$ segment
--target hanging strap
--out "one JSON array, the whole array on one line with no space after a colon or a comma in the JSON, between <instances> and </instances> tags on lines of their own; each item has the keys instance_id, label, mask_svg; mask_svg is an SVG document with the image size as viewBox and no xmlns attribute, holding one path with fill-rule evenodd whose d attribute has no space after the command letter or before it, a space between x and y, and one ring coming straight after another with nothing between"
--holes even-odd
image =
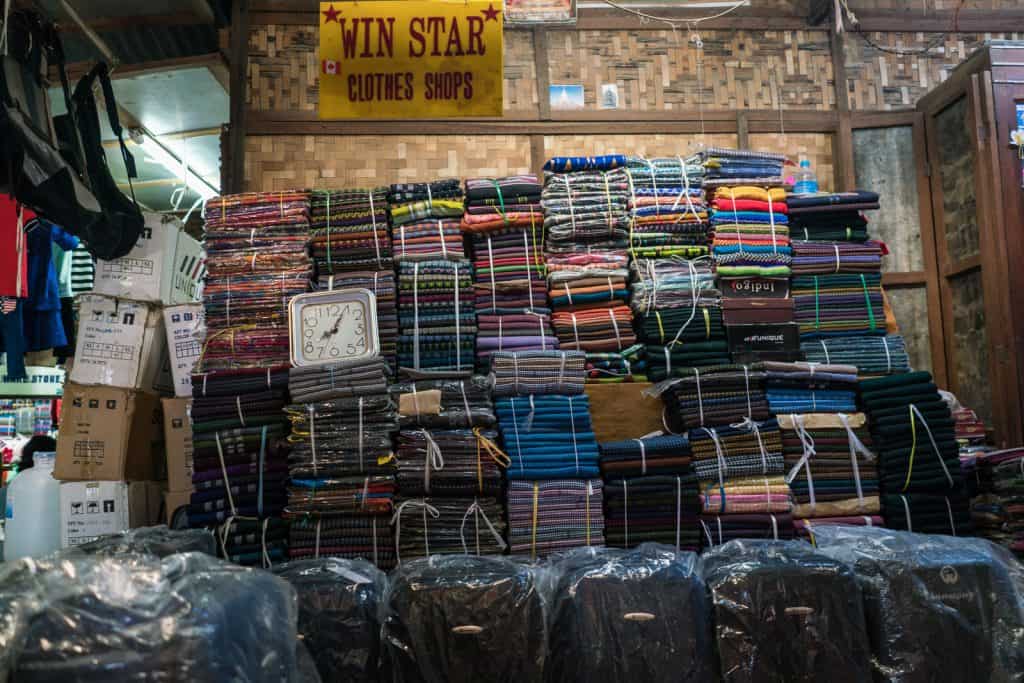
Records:
<instances>
[{"instance_id":1,"label":"hanging strap","mask_svg":"<svg viewBox=\"0 0 1024 683\"><path fill-rule=\"evenodd\" d=\"M507 548L507 545L502 537L478 502L475 497L473 502L467 509L463 516L460 528L460 536L462 543L464 554L469 554L465 538L465 528L466 522L470 514L474 514L474 518L476 522L476 555L482 555L481 551L479 535L479 519L482 515L485 524L502 552Z\"/></svg>"},{"instance_id":2,"label":"hanging strap","mask_svg":"<svg viewBox=\"0 0 1024 683\"><path fill-rule=\"evenodd\" d=\"M420 508L422 512L423 522L425 552L428 558L430 555L428 526L427 515L435 519L440 518L440 512L433 506L427 503L425 499L411 499L403 502L399 505L392 517L391 522L395 528L395 545L396 563L401 564L400 549L401 522L402 514L407 507L416 508Z\"/></svg>"},{"instance_id":3,"label":"hanging strap","mask_svg":"<svg viewBox=\"0 0 1024 683\"><path fill-rule=\"evenodd\" d=\"M810 461L816 455L815 442L806 428L803 415L790 415L797 436L801 443L803 451L802 455L786 476L786 483L791 484L802 467L806 470L811 514L816 510L816 498Z\"/></svg>"},{"instance_id":4,"label":"hanging strap","mask_svg":"<svg viewBox=\"0 0 1024 683\"><path fill-rule=\"evenodd\" d=\"M430 485L432 468L438 470L444 469L444 460L440 448L427 429L422 429L421 431L426 443L425 456L424 481L424 490L427 494L431 493Z\"/></svg>"},{"instance_id":5,"label":"hanging strap","mask_svg":"<svg viewBox=\"0 0 1024 683\"><path fill-rule=\"evenodd\" d=\"M862 442L851 427L849 423L849 416L838 412L837 417L842 424L847 433L848 443L851 462L851 467L853 471L858 500L858 508L863 510L864 504L864 497L859 469L858 454L863 455L866 460L870 461L874 460L874 455Z\"/></svg>"}]
</instances>

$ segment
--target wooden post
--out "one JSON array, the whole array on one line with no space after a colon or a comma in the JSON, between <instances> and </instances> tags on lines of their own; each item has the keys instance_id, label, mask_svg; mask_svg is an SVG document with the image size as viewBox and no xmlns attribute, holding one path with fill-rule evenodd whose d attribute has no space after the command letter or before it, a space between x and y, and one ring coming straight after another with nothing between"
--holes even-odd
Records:
<instances>
[{"instance_id":1,"label":"wooden post","mask_svg":"<svg viewBox=\"0 0 1024 683\"><path fill-rule=\"evenodd\" d=\"M228 160L230 165L226 180L228 184L221 190L225 193L242 191L245 183L246 103L246 87L248 62L249 12L249 0L236 0L233 4L230 40L230 102L229 155Z\"/></svg>"}]
</instances>

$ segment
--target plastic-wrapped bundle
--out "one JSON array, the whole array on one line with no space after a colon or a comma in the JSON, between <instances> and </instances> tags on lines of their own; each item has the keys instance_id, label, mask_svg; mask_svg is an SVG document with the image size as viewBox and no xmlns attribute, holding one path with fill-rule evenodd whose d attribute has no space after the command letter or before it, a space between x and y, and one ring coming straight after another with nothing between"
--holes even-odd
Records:
<instances>
[{"instance_id":1,"label":"plastic-wrapped bundle","mask_svg":"<svg viewBox=\"0 0 1024 683\"><path fill-rule=\"evenodd\" d=\"M501 555L508 548L503 536L506 529L504 503L496 497L458 497L408 498L398 501L393 519L395 531L395 548L397 561L401 563L417 558L441 554Z\"/></svg>"},{"instance_id":2,"label":"plastic-wrapped bundle","mask_svg":"<svg viewBox=\"0 0 1024 683\"><path fill-rule=\"evenodd\" d=\"M674 681L707 681L714 678L711 616L705 586L696 572L697 555L654 544L645 544L633 550L603 549L578 549L551 559L552 587L550 659L545 678L552 683L583 680L591 683L633 681L655 683Z\"/></svg>"},{"instance_id":3,"label":"plastic-wrapped bundle","mask_svg":"<svg viewBox=\"0 0 1024 683\"><path fill-rule=\"evenodd\" d=\"M726 682L814 682L827 680L839 683L871 681L870 649L861 590L853 571L846 565L816 551L807 544L770 541L733 541L702 555L699 570L711 593L721 677Z\"/></svg>"},{"instance_id":4,"label":"plastic-wrapped bundle","mask_svg":"<svg viewBox=\"0 0 1024 683\"><path fill-rule=\"evenodd\" d=\"M295 592L286 582L268 573L241 568L200 553L186 553L160 559L153 555L129 554L111 557L70 554L0 565L0 669L0 679L27 683L104 682L113 680L219 682L230 681L278 683L297 677Z\"/></svg>"},{"instance_id":5,"label":"plastic-wrapped bundle","mask_svg":"<svg viewBox=\"0 0 1024 683\"><path fill-rule=\"evenodd\" d=\"M496 422L490 395L490 381L486 376L476 375L465 379L424 380L412 382L403 382L389 386L389 392L399 407L399 421L403 429L425 428L430 429L447 429L481 427L492 428Z\"/></svg>"},{"instance_id":6,"label":"plastic-wrapped bundle","mask_svg":"<svg viewBox=\"0 0 1024 683\"><path fill-rule=\"evenodd\" d=\"M153 555L163 558L177 553L196 552L216 556L216 551L213 533L203 529L170 529L166 526L159 526L131 529L120 533L102 537L92 542L75 546L76 551L99 556L114 556L130 553L139 553Z\"/></svg>"},{"instance_id":7,"label":"plastic-wrapped bundle","mask_svg":"<svg viewBox=\"0 0 1024 683\"><path fill-rule=\"evenodd\" d=\"M1019 681L1024 667L1024 567L1005 549L980 539L909 533L881 528L814 525L815 538L819 551L851 567L863 592L873 650L871 661L877 679L910 683L938 681Z\"/></svg>"},{"instance_id":8,"label":"plastic-wrapped bundle","mask_svg":"<svg viewBox=\"0 0 1024 683\"><path fill-rule=\"evenodd\" d=\"M396 452L398 460L397 485L403 496L496 496L502 493L502 468L508 465L507 456L500 452L494 442L497 438L497 431L477 429L444 430L408 429L400 431Z\"/></svg>"},{"instance_id":9,"label":"plastic-wrapped bundle","mask_svg":"<svg viewBox=\"0 0 1024 683\"><path fill-rule=\"evenodd\" d=\"M298 596L298 633L309 650L324 681L374 682L379 680L380 638L379 602L383 597L387 584L386 576L366 561L327 558L316 560L303 560L286 563L275 568L275 573L292 584Z\"/></svg>"},{"instance_id":10,"label":"plastic-wrapped bundle","mask_svg":"<svg viewBox=\"0 0 1024 683\"><path fill-rule=\"evenodd\" d=\"M804 339L801 343L801 350L808 363L843 364L857 366L859 379L909 372L911 368L903 337L898 335L882 336L850 336L823 338L810 340Z\"/></svg>"},{"instance_id":11,"label":"plastic-wrapped bundle","mask_svg":"<svg viewBox=\"0 0 1024 683\"><path fill-rule=\"evenodd\" d=\"M542 680L547 656L546 606L538 582L538 570L505 558L465 556L435 556L405 563L392 575L384 603L386 610L383 639L386 654L391 664L395 683L451 683L519 683Z\"/></svg>"}]
</instances>

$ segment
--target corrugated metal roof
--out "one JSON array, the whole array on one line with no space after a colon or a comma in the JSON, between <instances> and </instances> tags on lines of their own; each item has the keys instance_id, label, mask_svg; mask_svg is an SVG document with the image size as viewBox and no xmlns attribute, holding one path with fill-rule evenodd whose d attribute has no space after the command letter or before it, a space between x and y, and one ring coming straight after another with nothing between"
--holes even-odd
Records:
<instances>
[{"instance_id":1,"label":"corrugated metal roof","mask_svg":"<svg viewBox=\"0 0 1024 683\"><path fill-rule=\"evenodd\" d=\"M217 29L212 25L197 24L183 25L142 25L111 31L97 32L123 64L129 64L213 53L218 50ZM93 60L99 58L99 53L89 40L81 32L67 32L62 34L67 62L73 62Z\"/></svg>"}]
</instances>

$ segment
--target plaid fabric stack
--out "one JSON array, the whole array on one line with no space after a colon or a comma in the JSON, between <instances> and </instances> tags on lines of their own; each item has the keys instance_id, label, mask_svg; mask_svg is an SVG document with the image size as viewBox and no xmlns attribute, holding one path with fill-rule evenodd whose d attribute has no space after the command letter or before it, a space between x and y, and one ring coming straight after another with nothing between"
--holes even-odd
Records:
<instances>
[{"instance_id":1,"label":"plaid fabric stack","mask_svg":"<svg viewBox=\"0 0 1024 683\"><path fill-rule=\"evenodd\" d=\"M868 274L847 274L797 276L792 279L791 294L795 304L795 321L800 323L802 339L814 339L824 337L846 337L860 335L883 335L887 332L881 284L881 273Z\"/></svg>"},{"instance_id":2,"label":"plaid fabric stack","mask_svg":"<svg viewBox=\"0 0 1024 683\"><path fill-rule=\"evenodd\" d=\"M691 445L694 472L700 481L716 481L723 487L730 478L753 476L776 476L784 473L781 436L778 423L774 418L760 422L751 420L715 427L701 427L690 430L689 436Z\"/></svg>"},{"instance_id":3,"label":"plaid fabric stack","mask_svg":"<svg viewBox=\"0 0 1024 683\"><path fill-rule=\"evenodd\" d=\"M688 367L728 364L730 360L721 311L721 295L715 286L712 260L705 256L690 260L679 257L637 260L633 262L630 304L637 323L638 335L645 344L647 376L655 382L672 376Z\"/></svg>"},{"instance_id":4,"label":"plaid fabric stack","mask_svg":"<svg viewBox=\"0 0 1024 683\"><path fill-rule=\"evenodd\" d=\"M396 551L400 562L433 554L461 553L500 554L505 550L505 518L502 470L507 464L507 457L497 446L496 420L490 397L487 377L476 376L464 380L446 379L402 383L391 387L391 394L399 404L401 428L397 441L398 497L394 518Z\"/></svg>"},{"instance_id":5,"label":"plaid fabric stack","mask_svg":"<svg viewBox=\"0 0 1024 683\"><path fill-rule=\"evenodd\" d=\"M801 343L801 349L807 362L814 363L852 365L857 367L860 379L910 372L909 359L903 337L898 335L886 336L869 336L805 339Z\"/></svg>"},{"instance_id":6,"label":"plaid fabric stack","mask_svg":"<svg viewBox=\"0 0 1024 683\"><path fill-rule=\"evenodd\" d=\"M770 153L712 147L700 153L700 158L705 170L704 187L739 186L743 185L761 187L781 187L783 183L782 171L787 162L785 155Z\"/></svg>"},{"instance_id":7,"label":"plaid fabric stack","mask_svg":"<svg viewBox=\"0 0 1024 683\"><path fill-rule=\"evenodd\" d=\"M630 548L645 542L656 542L674 545L679 550L699 551L701 539L697 522L700 511L700 502L697 481L691 469L689 443L685 436L668 435L600 444L602 474L604 478L605 539L609 546Z\"/></svg>"},{"instance_id":8,"label":"plaid fabric stack","mask_svg":"<svg viewBox=\"0 0 1024 683\"><path fill-rule=\"evenodd\" d=\"M540 205L541 185L534 175L525 175L494 179L471 179L466 181L467 210L462 222L462 231L472 235L476 281L476 307L478 324L477 349L477 368L484 373L489 368L490 356L495 351L549 350L558 348L558 341L552 332L547 295L543 249L543 212Z\"/></svg>"},{"instance_id":9,"label":"plaid fabric stack","mask_svg":"<svg viewBox=\"0 0 1024 683\"><path fill-rule=\"evenodd\" d=\"M795 501L793 517L815 523L828 523L881 526L878 471L877 460L870 449L872 443L866 416L861 413L817 413L779 416L787 476ZM797 521L798 530L803 536L812 533L811 525Z\"/></svg>"},{"instance_id":10,"label":"plaid fabric stack","mask_svg":"<svg viewBox=\"0 0 1024 683\"><path fill-rule=\"evenodd\" d=\"M330 556L350 559L365 558L385 570L394 566L393 540L389 523L395 492L395 467L391 440L398 427L396 406L387 392L386 381L389 369L386 359L374 358L355 365L292 368L289 375L289 388L294 402L285 409L291 422L287 516L292 520L288 555L293 559Z\"/></svg>"},{"instance_id":11,"label":"plaid fabric stack","mask_svg":"<svg viewBox=\"0 0 1024 683\"><path fill-rule=\"evenodd\" d=\"M711 222L714 233L712 248L718 277L727 280L742 280L752 278L787 280L791 272L792 251L790 243L785 189L778 187L731 185L716 188L712 202L713 210Z\"/></svg>"},{"instance_id":12,"label":"plaid fabric stack","mask_svg":"<svg viewBox=\"0 0 1024 683\"><path fill-rule=\"evenodd\" d=\"M390 372L394 372L398 326L395 305L395 280L388 220L387 187L313 191L310 195L310 225L312 237L312 253L316 266L318 290L363 288L371 291L376 296L378 325L382 356L389 360Z\"/></svg>"},{"instance_id":13,"label":"plaid fabric stack","mask_svg":"<svg viewBox=\"0 0 1024 683\"><path fill-rule=\"evenodd\" d=\"M566 351L555 353L539 351L530 352L499 352L492 355L493 393L494 397L539 394L579 395L584 392L586 357L582 352Z\"/></svg>"},{"instance_id":14,"label":"plaid fabric stack","mask_svg":"<svg viewBox=\"0 0 1024 683\"><path fill-rule=\"evenodd\" d=\"M472 267L469 261L461 259L423 261L401 260L398 269L398 315L399 323L398 356L400 374L412 377L445 376L469 376L474 366L476 325Z\"/></svg>"},{"instance_id":15,"label":"plaid fabric stack","mask_svg":"<svg viewBox=\"0 0 1024 683\"><path fill-rule=\"evenodd\" d=\"M670 426L677 431L682 430L726 425L746 420L762 421L771 417L764 388L766 373L763 364L749 365L724 365L705 368L688 368L680 371L661 395L665 403Z\"/></svg>"},{"instance_id":16,"label":"plaid fabric stack","mask_svg":"<svg viewBox=\"0 0 1024 683\"><path fill-rule=\"evenodd\" d=\"M503 355L494 357L496 379L502 380L494 403L502 439L510 462L507 472L508 491L509 542L513 553L529 552L533 557L546 555L557 550L584 545L603 545L602 484L600 476L598 447L591 423L588 397L581 393L584 377L580 353L530 352L529 370L522 370L517 382L515 365L518 361ZM508 365L513 362L512 383L508 382Z\"/></svg>"},{"instance_id":17,"label":"plaid fabric stack","mask_svg":"<svg viewBox=\"0 0 1024 683\"><path fill-rule=\"evenodd\" d=\"M548 159L544 167L544 186L542 194L542 203L547 241L546 248L549 253L575 253L597 249L621 250L627 248L630 227L629 206L629 179L625 170L626 158L620 154L595 157L561 158Z\"/></svg>"},{"instance_id":18,"label":"plaid fabric stack","mask_svg":"<svg viewBox=\"0 0 1024 683\"><path fill-rule=\"evenodd\" d=\"M288 468L285 445L286 423L282 410L286 404L288 373L286 368L251 368L219 371L194 376L191 415L193 423L193 491L188 508L189 526L215 528L220 555L241 564L266 566L287 559L288 530L280 516L286 504Z\"/></svg>"},{"instance_id":19,"label":"plaid fabric stack","mask_svg":"<svg viewBox=\"0 0 1024 683\"><path fill-rule=\"evenodd\" d=\"M1019 557L1024 560L1024 449L1017 448L1004 451L993 452L978 457L976 473L979 495L972 500L972 519L979 536L1007 547Z\"/></svg>"},{"instance_id":20,"label":"plaid fabric stack","mask_svg":"<svg viewBox=\"0 0 1024 683\"><path fill-rule=\"evenodd\" d=\"M685 160L680 157L647 158L628 157L626 169L630 183L629 209L631 213L630 250L635 258L661 258L674 256L692 258L708 253L709 235L708 213L702 188L704 170L698 158Z\"/></svg>"},{"instance_id":21,"label":"plaid fabric stack","mask_svg":"<svg viewBox=\"0 0 1024 683\"><path fill-rule=\"evenodd\" d=\"M873 443L878 454L882 496L882 512L888 527L918 532L963 535L972 529L968 502L961 473L953 421L947 404L941 397L928 372L912 372L863 381L859 385L861 403L869 418Z\"/></svg>"},{"instance_id":22,"label":"plaid fabric stack","mask_svg":"<svg viewBox=\"0 0 1024 683\"><path fill-rule=\"evenodd\" d=\"M291 297L308 291L312 269L307 250L309 238L309 200L305 192L279 192L275 193L249 193L216 197L206 203L204 218L207 277L203 292L206 344L202 358L203 370L251 367L271 367L289 363L288 301Z\"/></svg>"},{"instance_id":23,"label":"plaid fabric stack","mask_svg":"<svg viewBox=\"0 0 1024 683\"><path fill-rule=\"evenodd\" d=\"M856 395L858 371L856 366L830 364L765 362L766 375L766 392L770 412L777 414L812 413L850 413L856 411Z\"/></svg>"},{"instance_id":24,"label":"plaid fabric stack","mask_svg":"<svg viewBox=\"0 0 1024 683\"><path fill-rule=\"evenodd\" d=\"M396 260L462 259L465 255L460 225L464 210L463 191L460 181L454 177L426 183L393 184L389 188L387 197L392 227L393 247Z\"/></svg>"},{"instance_id":25,"label":"plaid fabric stack","mask_svg":"<svg viewBox=\"0 0 1024 683\"><path fill-rule=\"evenodd\" d=\"M859 242L819 242L799 240L793 240L792 245L793 252L792 271L794 275L822 275L844 273L881 273L881 259L885 252L883 243L873 241Z\"/></svg>"}]
</instances>

